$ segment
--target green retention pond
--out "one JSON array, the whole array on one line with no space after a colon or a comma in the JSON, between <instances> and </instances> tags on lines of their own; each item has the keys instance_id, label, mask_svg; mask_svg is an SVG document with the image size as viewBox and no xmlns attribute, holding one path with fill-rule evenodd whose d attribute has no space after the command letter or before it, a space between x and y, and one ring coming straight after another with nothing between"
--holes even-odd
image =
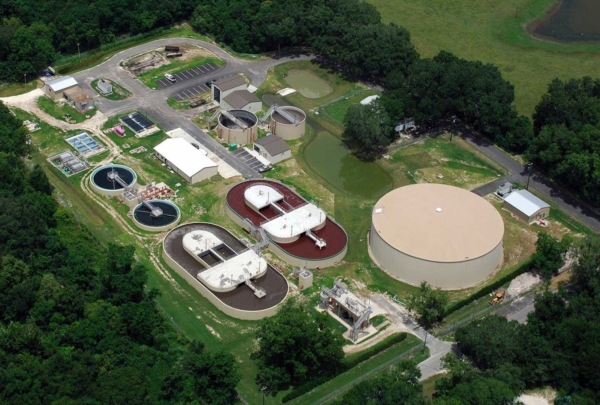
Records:
<instances>
[{"instance_id":1,"label":"green retention pond","mask_svg":"<svg viewBox=\"0 0 600 405\"><path fill-rule=\"evenodd\" d=\"M305 97L312 99L316 99L324 97L333 92L333 88L329 83L310 71L306 70L302 70L291 70L284 78L285 82Z\"/></svg>"},{"instance_id":2,"label":"green retention pond","mask_svg":"<svg viewBox=\"0 0 600 405\"><path fill-rule=\"evenodd\" d=\"M327 132L320 131L307 146L304 152L304 158L307 164L329 183L339 190L365 198L374 199L379 197L391 189L392 185L392 180L387 173L374 163L363 162L350 153L343 141Z\"/></svg>"}]
</instances>

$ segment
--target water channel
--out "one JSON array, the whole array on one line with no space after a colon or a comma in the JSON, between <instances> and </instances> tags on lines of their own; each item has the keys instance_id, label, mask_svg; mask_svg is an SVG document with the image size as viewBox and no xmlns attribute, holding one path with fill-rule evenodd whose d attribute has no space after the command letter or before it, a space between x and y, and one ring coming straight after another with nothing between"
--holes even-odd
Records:
<instances>
[{"instance_id":1,"label":"water channel","mask_svg":"<svg viewBox=\"0 0 600 405\"><path fill-rule=\"evenodd\" d=\"M284 78L284 80L288 85L296 90L306 98L314 99L321 98L333 92L332 86L326 81L322 79L312 72L307 70L290 70Z\"/></svg>"},{"instance_id":2,"label":"water channel","mask_svg":"<svg viewBox=\"0 0 600 405\"><path fill-rule=\"evenodd\" d=\"M531 27L532 33L551 39L565 42L576 41L596 41L600 40L600 0L562 0L561 4L551 10L548 17L542 19L534 23Z\"/></svg>"},{"instance_id":3,"label":"water channel","mask_svg":"<svg viewBox=\"0 0 600 405\"><path fill-rule=\"evenodd\" d=\"M329 133L316 122L307 117L307 123L315 130L316 136L304 150L304 158L307 164L327 182L339 190L363 198L376 199L392 189L392 180L387 173L374 163L363 162L351 154L344 142ZM289 105L282 96L267 94L262 97L264 103L269 105L276 103L280 105Z\"/></svg>"}]
</instances>

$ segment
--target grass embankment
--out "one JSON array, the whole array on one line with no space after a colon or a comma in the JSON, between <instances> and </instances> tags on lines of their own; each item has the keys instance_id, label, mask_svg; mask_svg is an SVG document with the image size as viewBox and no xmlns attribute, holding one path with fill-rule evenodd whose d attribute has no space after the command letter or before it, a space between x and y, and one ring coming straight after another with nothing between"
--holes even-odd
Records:
<instances>
[{"instance_id":1,"label":"grass embankment","mask_svg":"<svg viewBox=\"0 0 600 405\"><path fill-rule=\"evenodd\" d=\"M71 121L75 121L75 123L80 123L90 118L96 114L97 110L96 107L82 113L72 107L67 103L63 101L56 102L45 96L40 96L37 100L38 107L56 119L71 123ZM66 114L70 115L69 120L65 119Z\"/></svg>"},{"instance_id":2,"label":"grass embankment","mask_svg":"<svg viewBox=\"0 0 600 405\"><path fill-rule=\"evenodd\" d=\"M348 109L352 105L356 105L369 96L378 95L378 97L381 93L377 91L373 90L366 90L356 94L347 96L322 108L322 113L326 114L328 117L340 125L343 125L343 122Z\"/></svg>"},{"instance_id":3,"label":"grass embankment","mask_svg":"<svg viewBox=\"0 0 600 405\"><path fill-rule=\"evenodd\" d=\"M113 91L109 94L105 94L98 89L97 85L100 79L96 79L91 82L91 86L98 94L107 99L115 101L123 100L131 96L132 93L117 83L108 79L102 79L107 82L108 82L112 85Z\"/></svg>"},{"instance_id":4,"label":"grass embankment","mask_svg":"<svg viewBox=\"0 0 600 405\"><path fill-rule=\"evenodd\" d=\"M169 73L173 75L211 62L219 66L223 66L226 62L216 57L204 57L202 58L193 58L188 60L178 59L171 59L169 64L163 65L157 68L149 70L138 76L138 79L152 89L158 89L159 87L157 83L158 80L163 79L165 74Z\"/></svg>"},{"instance_id":5,"label":"grass embankment","mask_svg":"<svg viewBox=\"0 0 600 405\"><path fill-rule=\"evenodd\" d=\"M43 85L42 81L38 79L34 79L25 83L19 83L21 82L14 83L0 84L0 97L7 97L14 96L26 93L33 90L37 88L41 88Z\"/></svg>"},{"instance_id":6,"label":"grass embankment","mask_svg":"<svg viewBox=\"0 0 600 405\"><path fill-rule=\"evenodd\" d=\"M72 61L59 65L56 68L58 73L63 74L68 74L87 69L102 63L107 60L120 51L137 46L141 44L160 39L173 37L190 38L201 40L208 42L213 42L209 38L197 33L187 24L182 25L158 32L156 34L133 39L129 41L115 44L109 44L104 47L107 49L101 49L93 51L89 54L84 55L79 62L74 56Z\"/></svg>"},{"instance_id":7,"label":"grass embankment","mask_svg":"<svg viewBox=\"0 0 600 405\"><path fill-rule=\"evenodd\" d=\"M560 44L534 39L522 28L523 24L543 16L545 11L554 4L556 0L508 0L504 1L484 0L476 2L457 0L432 0L428 1L396 0L367 0L380 10L384 22L393 22L410 30L412 40L420 54L425 57L432 57L442 50L449 51L460 57L471 60L478 60L498 66L503 77L515 85L516 105L520 113L530 115L554 78L568 79L588 75L597 78L600 59L600 43Z\"/></svg>"},{"instance_id":8,"label":"grass embankment","mask_svg":"<svg viewBox=\"0 0 600 405\"><path fill-rule=\"evenodd\" d=\"M333 379L317 387L308 393L289 402L290 405L301 404L310 404L317 403L335 393L339 395L344 395L337 390L344 388L350 388L349 384L354 384L359 382L368 377L374 376L379 372L383 371L381 368L394 359L400 360L399 356L423 344L417 337L409 334L404 341L386 350L366 361L337 376ZM422 361L428 357L428 352L415 354L414 360L418 362ZM410 356L405 357L410 359Z\"/></svg>"}]
</instances>

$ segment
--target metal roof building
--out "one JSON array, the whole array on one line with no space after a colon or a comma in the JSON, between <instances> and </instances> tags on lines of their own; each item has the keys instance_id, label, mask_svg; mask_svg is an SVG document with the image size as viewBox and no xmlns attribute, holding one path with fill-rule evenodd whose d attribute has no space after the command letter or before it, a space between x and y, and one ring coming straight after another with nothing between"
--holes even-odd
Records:
<instances>
[{"instance_id":1,"label":"metal roof building","mask_svg":"<svg viewBox=\"0 0 600 405\"><path fill-rule=\"evenodd\" d=\"M275 163L291 157L291 149L283 139L275 135L271 135L259 139L254 142L254 150L269 161L271 163Z\"/></svg>"},{"instance_id":2,"label":"metal roof building","mask_svg":"<svg viewBox=\"0 0 600 405\"><path fill-rule=\"evenodd\" d=\"M516 190L509 194L504 200L503 208L510 212L514 215L530 224L547 217L550 211L550 206L545 202L534 195L527 190Z\"/></svg>"},{"instance_id":3,"label":"metal roof building","mask_svg":"<svg viewBox=\"0 0 600 405\"><path fill-rule=\"evenodd\" d=\"M221 103L224 97L236 90L246 90L247 88L246 80L240 75L233 75L217 81L211 85L211 90L212 100L216 102Z\"/></svg>"},{"instance_id":4,"label":"metal roof building","mask_svg":"<svg viewBox=\"0 0 600 405\"><path fill-rule=\"evenodd\" d=\"M63 94L65 90L72 88L78 85L77 81L71 76L66 76L59 78L46 82L42 89L43 92L49 97L54 100L59 100L57 99L63 98Z\"/></svg>"},{"instance_id":5,"label":"metal roof building","mask_svg":"<svg viewBox=\"0 0 600 405\"><path fill-rule=\"evenodd\" d=\"M206 154L192 146L189 142L182 138L172 138L166 140L154 147L155 154L157 158L169 166L189 183L194 184L218 174L218 166Z\"/></svg>"},{"instance_id":6,"label":"metal roof building","mask_svg":"<svg viewBox=\"0 0 600 405\"><path fill-rule=\"evenodd\" d=\"M486 200L469 191L456 187L438 184L415 184L396 189L383 196L376 204L373 210L369 243L372 256L376 263L393 276L412 285L418 285L423 281L443 289L459 289L478 284L491 274L502 261L503 255L502 243L504 232L504 223L498 211Z\"/></svg>"},{"instance_id":7,"label":"metal roof building","mask_svg":"<svg viewBox=\"0 0 600 405\"><path fill-rule=\"evenodd\" d=\"M245 111L256 112L262 110L262 102L258 97L251 93L247 90L235 90L222 98L221 103L221 108L228 110L236 109L247 110Z\"/></svg>"}]
</instances>

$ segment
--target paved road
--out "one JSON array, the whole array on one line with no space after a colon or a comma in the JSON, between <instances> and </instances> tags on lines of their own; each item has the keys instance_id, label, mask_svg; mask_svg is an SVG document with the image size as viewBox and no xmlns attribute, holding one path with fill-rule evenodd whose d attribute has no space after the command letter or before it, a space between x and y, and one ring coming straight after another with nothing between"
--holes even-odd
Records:
<instances>
[{"instance_id":1,"label":"paved road","mask_svg":"<svg viewBox=\"0 0 600 405\"><path fill-rule=\"evenodd\" d=\"M535 310L534 305L534 301L536 294L533 292L526 295L516 299L510 304L505 306L494 312L496 315L503 316L507 317L508 320L515 320L520 323L523 324L527 322L527 315Z\"/></svg>"},{"instance_id":2,"label":"paved road","mask_svg":"<svg viewBox=\"0 0 600 405\"><path fill-rule=\"evenodd\" d=\"M506 168L510 172L504 178L496 180L492 185L486 185L474 191L481 195L490 188L506 181L527 184L527 172L525 168L511 157L502 151L493 144L481 138L461 125L456 125L452 130L461 135L461 137L487 156ZM600 216L563 192L544 178L535 174L530 178L530 186L538 191L555 204L565 211L586 224L596 232L600 232Z\"/></svg>"},{"instance_id":3,"label":"paved road","mask_svg":"<svg viewBox=\"0 0 600 405\"><path fill-rule=\"evenodd\" d=\"M191 122L191 118L195 115L193 110L174 110L166 104L166 100L169 96L188 88L201 84L212 79L211 75L194 77L159 90L151 90L119 65L121 61L137 54L171 44L186 43L203 47L213 52L227 64L213 75L221 77L237 73L244 73L250 80L252 85L259 87L265 79L269 69L278 64L293 60L309 60L313 57L309 55L294 56L276 59L266 59L258 61L249 61L237 59L215 45L203 41L187 38L168 38L150 42L118 53L104 63L84 71L73 74L82 87L86 88L95 95L90 86L91 81L97 78L105 78L115 81L131 91L134 95L126 100L118 101L107 100L99 96L95 98L96 106L109 117L123 112L135 109L142 110L160 125L168 131L179 127L185 130L201 144L213 152L219 157L247 178L261 177L243 161L238 159L211 137Z\"/></svg>"},{"instance_id":4,"label":"paved road","mask_svg":"<svg viewBox=\"0 0 600 405\"><path fill-rule=\"evenodd\" d=\"M422 375L420 380L424 380L435 374L439 373L442 369L441 360L446 354L453 350L454 345L450 342L440 340L429 334L423 329L405 312L400 310L396 305L391 303L388 299L380 294L371 297L371 300L387 310L389 315L394 317L409 329L410 332L425 342L430 352L430 357L418 365Z\"/></svg>"}]
</instances>

